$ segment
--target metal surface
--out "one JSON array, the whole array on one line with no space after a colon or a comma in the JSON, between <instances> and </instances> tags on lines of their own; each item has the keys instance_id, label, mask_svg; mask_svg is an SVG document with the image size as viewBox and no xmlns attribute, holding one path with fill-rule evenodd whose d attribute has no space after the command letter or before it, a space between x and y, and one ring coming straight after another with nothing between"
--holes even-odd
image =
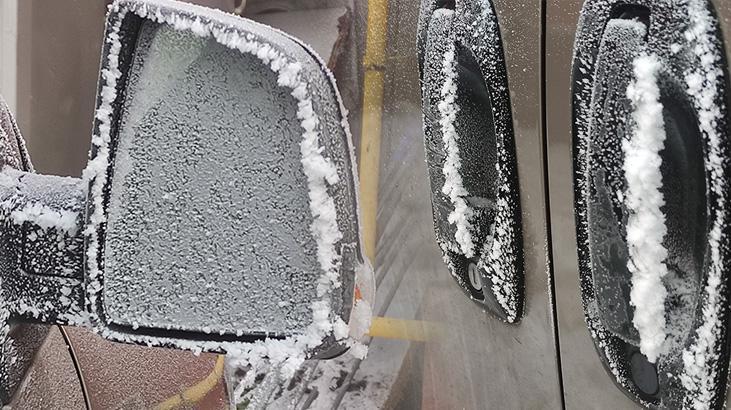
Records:
<instances>
[{"instance_id":1,"label":"metal surface","mask_svg":"<svg viewBox=\"0 0 731 410\"><path fill-rule=\"evenodd\" d=\"M73 348L88 391L92 409L149 409L175 395L180 394L206 378L215 367L216 355L210 354L203 354L196 356L189 352L160 348L153 348L122 344L107 341L85 329L77 328L66 328L70 343ZM226 389L221 378L215 386L199 399L198 408L212 409L223 409L228 408ZM62 405L55 408L68 408Z\"/></svg>"},{"instance_id":2,"label":"metal surface","mask_svg":"<svg viewBox=\"0 0 731 410\"><path fill-rule=\"evenodd\" d=\"M546 121L548 146L548 167L552 230L552 243L562 369L566 409L604 408L632 408L637 406L616 387L612 379L604 369L595 349L586 326L580 296L573 203L571 144L571 63L575 33L583 0L547 0L545 52L546 66ZM731 2L718 0L714 2L722 21L727 51L731 40Z\"/></svg>"},{"instance_id":3,"label":"metal surface","mask_svg":"<svg viewBox=\"0 0 731 410\"><path fill-rule=\"evenodd\" d=\"M417 0L393 0L389 2L388 45L385 59L383 136L381 148L376 267L379 283L378 314L404 319L420 319L433 323L440 330L438 338L422 343L399 340L373 339L369 358L360 363L349 362L345 380L336 379L335 397L325 394L332 391L330 378L320 393L326 407L350 408L367 403L373 408L560 408L562 400L554 335L548 266L547 226L540 113L541 2L530 0L497 0L496 5L507 61L519 166L525 254L526 290L525 316L519 325L506 325L469 302L450 278L433 235L426 166L424 160L418 77L415 46ZM546 105L554 263L567 408L628 408L633 405L612 383L595 352L583 319L576 262L570 151L570 67L573 41L581 0L547 0ZM112 344L82 330L70 329L70 336L95 407L149 407L204 378L214 366L212 356L194 357L189 353ZM47 171L57 166L51 159L55 148L40 143L52 137L39 135L30 149L40 153L39 169ZM201 408L225 408L225 393L221 386L212 402L200 403ZM731 3L719 0L716 5L726 18L731 18ZM339 361L322 362L314 372L339 366ZM81 154L86 146L69 144ZM88 133L77 137L86 144ZM388 389L370 389L381 384Z\"/></svg>"},{"instance_id":4,"label":"metal surface","mask_svg":"<svg viewBox=\"0 0 731 410\"><path fill-rule=\"evenodd\" d=\"M562 400L558 373L547 269L547 236L540 112L540 2L500 0L496 6L505 48L513 110L521 189L526 281L526 311L520 325L507 325L469 300L455 283L443 261L434 236L427 168L424 157L418 64L415 49L418 0L389 2L384 79L383 119L379 163L360 167L361 180L374 177L374 166L378 166L377 248L374 262L378 288L374 314L405 323L423 324L430 330L425 341L373 337L369 347L369 356L361 362L345 355L334 360L306 363L299 378L277 396L271 408L454 408L476 409L495 408L560 408Z\"/></svg>"},{"instance_id":5,"label":"metal surface","mask_svg":"<svg viewBox=\"0 0 731 410\"><path fill-rule=\"evenodd\" d=\"M17 393L13 401L9 404L10 408L19 410L24 409L47 409L60 408L72 410L86 408L84 394L81 387L72 358L59 328L53 327L38 352L35 359Z\"/></svg>"},{"instance_id":6,"label":"metal surface","mask_svg":"<svg viewBox=\"0 0 731 410\"><path fill-rule=\"evenodd\" d=\"M597 354L585 323L583 309L581 304L573 204L572 162L571 155L571 101L570 96L571 64L575 33L583 0L549 0L547 8L546 23L546 126L547 130L549 187L551 212L553 260L562 370L566 408L630 408L636 405L619 390L604 369ZM587 403L587 397L591 397L591 403Z\"/></svg>"}]
</instances>

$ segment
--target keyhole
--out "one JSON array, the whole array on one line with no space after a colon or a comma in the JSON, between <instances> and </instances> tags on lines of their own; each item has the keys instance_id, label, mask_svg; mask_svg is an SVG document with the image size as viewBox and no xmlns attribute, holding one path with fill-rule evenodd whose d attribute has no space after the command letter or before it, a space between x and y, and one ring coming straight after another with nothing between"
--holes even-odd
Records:
<instances>
[{"instance_id":1,"label":"keyhole","mask_svg":"<svg viewBox=\"0 0 731 410\"><path fill-rule=\"evenodd\" d=\"M482 288L482 283L480 273L478 267L474 263L470 263L468 267L468 275L471 285L475 290L480 291Z\"/></svg>"}]
</instances>

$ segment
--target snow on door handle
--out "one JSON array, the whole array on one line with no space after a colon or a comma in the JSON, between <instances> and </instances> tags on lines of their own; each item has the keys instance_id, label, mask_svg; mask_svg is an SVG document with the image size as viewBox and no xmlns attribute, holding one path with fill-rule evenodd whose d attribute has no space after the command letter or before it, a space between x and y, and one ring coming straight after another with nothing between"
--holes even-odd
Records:
<instances>
[{"instance_id":1,"label":"snow on door handle","mask_svg":"<svg viewBox=\"0 0 731 410\"><path fill-rule=\"evenodd\" d=\"M635 401L651 408L716 408L723 405L728 367L728 273L729 259L727 185L730 174L727 73L720 31L711 4L705 0L675 1L616 1L587 1L582 12L575 51L573 77L575 209L582 299L588 326L602 361L622 390Z\"/></svg>"}]
</instances>

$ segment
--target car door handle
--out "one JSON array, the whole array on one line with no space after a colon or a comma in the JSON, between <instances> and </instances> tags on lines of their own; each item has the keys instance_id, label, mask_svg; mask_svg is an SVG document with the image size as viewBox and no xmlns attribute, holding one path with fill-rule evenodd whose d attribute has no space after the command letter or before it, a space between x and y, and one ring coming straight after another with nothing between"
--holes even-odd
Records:
<instances>
[{"instance_id":1,"label":"car door handle","mask_svg":"<svg viewBox=\"0 0 731 410\"><path fill-rule=\"evenodd\" d=\"M577 230L582 297L587 323L601 359L621 389L639 403L653 408L716 407L723 403L728 362L727 330L728 298L728 241L725 230L728 166L727 79L722 42L710 3L697 1L690 4L670 0L657 2L586 2L578 36L573 71L574 145L574 172ZM662 138L655 155L637 163L640 139ZM644 288L649 274L655 287ZM658 329L654 341L647 334ZM699 80L703 89L693 86ZM663 256L652 255L655 249Z\"/></svg>"},{"instance_id":2,"label":"car door handle","mask_svg":"<svg viewBox=\"0 0 731 410\"><path fill-rule=\"evenodd\" d=\"M451 273L460 286L470 298L508 323L518 322L522 314L524 293L522 233L517 167L507 75L496 14L490 2L458 2L423 0L418 35L419 64L421 75L425 147L432 194L433 213L436 238Z\"/></svg>"}]
</instances>

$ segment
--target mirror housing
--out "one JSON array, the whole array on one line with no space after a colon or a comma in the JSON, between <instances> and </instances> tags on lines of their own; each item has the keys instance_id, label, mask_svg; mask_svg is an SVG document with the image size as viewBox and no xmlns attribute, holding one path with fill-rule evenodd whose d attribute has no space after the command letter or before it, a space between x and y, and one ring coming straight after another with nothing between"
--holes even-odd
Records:
<instances>
[{"instance_id":1,"label":"mirror housing","mask_svg":"<svg viewBox=\"0 0 731 410\"><path fill-rule=\"evenodd\" d=\"M90 158L82 180L39 175L5 168L0 175L0 196L11 205L2 216L4 241L10 245L2 275L17 281L2 281L11 315L24 320L90 326L105 338L116 341L214 352L251 351L251 343L268 339L315 357L331 356L354 344L367 331L375 285L361 245L354 152L346 117L332 74L310 48L278 30L214 10L167 0L119 0L109 7Z\"/></svg>"}]
</instances>

